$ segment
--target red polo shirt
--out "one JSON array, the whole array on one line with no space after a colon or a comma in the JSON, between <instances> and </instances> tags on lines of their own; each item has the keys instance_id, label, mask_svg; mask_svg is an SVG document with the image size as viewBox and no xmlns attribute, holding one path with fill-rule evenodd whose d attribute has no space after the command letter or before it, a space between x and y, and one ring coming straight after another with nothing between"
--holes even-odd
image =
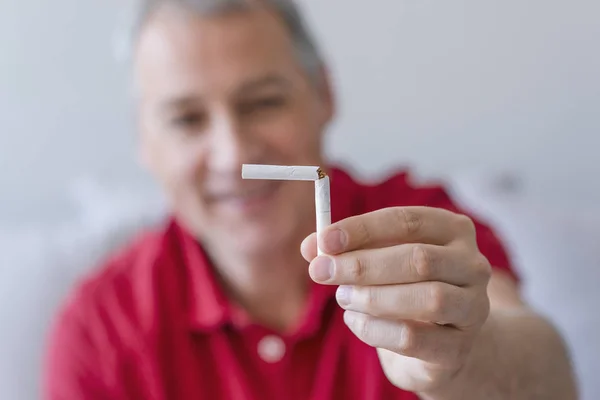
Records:
<instances>
[{"instance_id":1,"label":"red polo shirt","mask_svg":"<svg viewBox=\"0 0 600 400\"><path fill-rule=\"evenodd\" d=\"M64 305L50 338L44 389L45 398L55 400L105 400L136 399L151 400L220 399L253 400L280 399L290 400L361 399L417 399L415 395L393 387L383 374L375 350L358 340L346 327L342 318L343 310L335 303L335 287L312 284L306 314L294 332L282 335L239 317L241 312L228 302L216 281L211 266L200 245L174 221L160 231L145 234L79 285ZM331 173L333 221L389 206L423 205L458 210L440 187L413 187L403 173L376 185L360 185L339 169ZM479 247L494 266L510 271L509 261L501 245L489 228L477 222Z\"/></svg>"}]
</instances>

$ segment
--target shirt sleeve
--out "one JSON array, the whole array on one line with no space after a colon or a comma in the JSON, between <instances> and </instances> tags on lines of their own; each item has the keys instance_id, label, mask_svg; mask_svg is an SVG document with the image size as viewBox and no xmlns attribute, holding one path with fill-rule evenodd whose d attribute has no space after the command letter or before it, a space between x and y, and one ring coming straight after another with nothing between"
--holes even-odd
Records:
<instances>
[{"instance_id":1,"label":"shirt sleeve","mask_svg":"<svg viewBox=\"0 0 600 400\"><path fill-rule=\"evenodd\" d=\"M515 271L507 249L491 226L487 223L477 218L465 211L455 204L445 189L440 186L433 186L419 189L420 202L424 205L434 207L443 208L447 210L465 215L472 219L476 228L477 244L480 252L486 257L493 268L505 272L514 279L516 283L520 282L519 278Z\"/></svg>"},{"instance_id":2,"label":"shirt sleeve","mask_svg":"<svg viewBox=\"0 0 600 400\"><path fill-rule=\"evenodd\" d=\"M83 399L95 400L120 398L109 389L105 375L108 353L102 351L94 334L93 318L86 321L83 317L86 313L76 301L70 301L61 311L55 321L49 336L43 374L43 399L50 400Z\"/></svg>"},{"instance_id":3,"label":"shirt sleeve","mask_svg":"<svg viewBox=\"0 0 600 400\"><path fill-rule=\"evenodd\" d=\"M475 225L479 250L488 260L494 269L503 271L513 278L517 284L521 282L512 265L508 251L490 225L461 209L451 198L447 191L441 185L422 185L418 186L411 183L410 176L406 173L394 175L382 183L368 188L364 196L365 212L389 206L426 206L446 209L450 211L466 215L472 219Z\"/></svg>"}]
</instances>

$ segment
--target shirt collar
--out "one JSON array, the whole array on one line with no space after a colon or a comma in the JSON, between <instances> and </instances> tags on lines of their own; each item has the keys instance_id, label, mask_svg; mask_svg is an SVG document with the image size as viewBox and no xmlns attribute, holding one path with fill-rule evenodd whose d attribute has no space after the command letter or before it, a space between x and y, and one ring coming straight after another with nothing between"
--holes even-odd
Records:
<instances>
[{"instance_id":1,"label":"shirt collar","mask_svg":"<svg viewBox=\"0 0 600 400\"><path fill-rule=\"evenodd\" d=\"M181 225L173 219L171 223L171 228L177 242L186 277L186 306L191 329L202 331L210 331L229 324L238 327L246 326L251 322L245 313L229 301L217 279L211 261L199 242ZM357 186L347 174L338 169L329 170L331 183L332 221L337 221L352 215L360 208ZM310 290L305 315L295 330L297 334L303 333L307 334L317 331L321 325L321 317L326 306L334 297L336 286L320 285L310 281Z\"/></svg>"}]
</instances>

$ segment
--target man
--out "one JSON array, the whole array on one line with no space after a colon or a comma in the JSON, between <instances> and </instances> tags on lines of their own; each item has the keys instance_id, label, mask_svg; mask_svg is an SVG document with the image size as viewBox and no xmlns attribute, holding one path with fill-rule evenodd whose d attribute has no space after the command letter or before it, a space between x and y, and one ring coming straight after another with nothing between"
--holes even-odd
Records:
<instances>
[{"instance_id":1,"label":"man","mask_svg":"<svg viewBox=\"0 0 600 400\"><path fill-rule=\"evenodd\" d=\"M416 188L403 173L377 185L360 185L340 169L327 168L332 181L333 225L316 238L312 186L295 182L241 181L241 164L324 165L321 150L322 136L334 114L334 101L323 63L292 2L285 0L166 0L146 2L135 39L134 64L138 102L141 159L162 185L172 205L173 218L160 230L143 235L82 283L68 299L51 337L44 392L49 399L361 399L573 399L576 395L566 350L554 327L523 304L503 248L487 227L461 214L441 188ZM317 240L325 255L316 257Z\"/></svg>"}]
</instances>

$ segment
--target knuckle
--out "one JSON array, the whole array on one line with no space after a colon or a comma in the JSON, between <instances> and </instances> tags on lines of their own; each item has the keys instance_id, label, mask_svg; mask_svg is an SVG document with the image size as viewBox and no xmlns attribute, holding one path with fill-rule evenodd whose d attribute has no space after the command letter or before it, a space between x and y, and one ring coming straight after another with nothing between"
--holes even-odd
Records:
<instances>
[{"instance_id":1,"label":"knuckle","mask_svg":"<svg viewBox=\"0 0 600 400\"><path fill-rule=\"evenodd\" d=\"M364 259L360 257L355 257L351 263L349 270L350 278L353 282L358 283L364 282L366 279L367 271L368 267Z\"/></svg>"},{"instance_id":2,"label":"knuckle","mask_svg":"<svg viewBox=\"0 0 600 400\"><path fill-rule=\"evenodd\" d=\"M364 291L365 292L364 299L365 304L364 305L366 312L370 314L374 314L374 311L377 310L377 305L379 301L379 296L378 294L379 292L373 288L365 288Z\"/></svg>"},{"instance_id":3,"label":"knuckle","mask_svg":"<svg viewBox=\"0 0 600 400\"><path fill-rule=\"evenodd\" d=\"M354 296L353 304L362 312L374 316L379 316L378 310L380 301L380 294L377 288L371 287L354 287Z\"/></svg>"},{"instance_id":4,"label":"knuckle","mask_svg":"<svg viewBox=\"0 0 600 400\"><path fill-rule=\"evenodd\" d=\"M364 317L357 317L355 321L355 330L357 335L361 338L367 340L369 337L371 329L371 324L370 324L368 319Z\"/></svg>"},{"instance_id":5,"label":"knuckle","mask_svg":"<svg viewBox=\"0 0 600 400\"><path fill-rule=\"evenodd\" d=\"M403 207L397 208L396 217L404 228L405 232L408 236L414 236L420 231L423 224L422 219L418 213L413 210L409 208Z\"/></svg>"},{"instance_id":6,"label":"knuckle","mask_svg":"<svg viewBox=\"0 0 600 400\"><path fill-rule=\"evenodd\" d=\"M487 258L482 254L478 253L473 262L473 268L479 283L479 281L483 282L487 282L491 278L492 274L492 268Z\"/></svg>"},{"instance_id":7,"label":"knuckle","mask_svg":"<svg viewBox=\"0 0 600 400\"><path fill-rule=\"evenodd\" d=\"M476 227L474 221L469 217L463 214L456 214L456 225L458 228L460 232L470 233L474 234L476 230Z\"/></svg>"},{"instance_id":8,"label":"knuckle","mask_svg":"<svg viewBox=\"0 0 600 400\"><path fill-rule=\"evenodd\" d=\"M435 268L432 258L431 254L425 249L421 246L416 246L413 250L411 256L411 266L417 277L423 280L427 280L432 279L435 275Z\"/></svg>"},{"instance_id":9,"label":"knuckle","mask_svg":"<svg viewBox=\"0 0 600 400\"><path fill-rule=\"evenodd\" d=\"M399 353L408 356L416 355L419 349L419 342L418 335L414 328L409 325L404 325L402 328L399 336L398 349L397 349Z\"/></svg>"},{"instance_id":10,"label":"knuckle","mask_svg":"<svg viewBox=\"0 0 600 400\"><path fill-rule=\"evenodd\" d=\"M473 321L471 323L474 325L482 325L488 318L490 311L491 306L489 298L485 292L476 301L477 305L472 313L472 317Z\"/></svg>"},{"instance_id":11,"label":"knuckle","mask_svg":"<svg viewBox=\"0 0 600 400\"><path fill-rule=\"evenodd\" d=\"M446 322L449 307L448 297L446 289L444 285L440 283L431 283L429 293L427 304L427 308L428 316L434 320L434 322L442 323Z\"/></svg>"},{"instance_id":12,"label":"knuckle","mask_svg":"<svg viewBox=\"0 0 600 400\"><path fill-rule=\"evenodd\" d=\"M357 218L355 227L354 232L356 236L353 241L351 237L349 241L355 242L360 244L371 243L371 233L365 221L361 218Z\"/></svg>"}]
</instances>

